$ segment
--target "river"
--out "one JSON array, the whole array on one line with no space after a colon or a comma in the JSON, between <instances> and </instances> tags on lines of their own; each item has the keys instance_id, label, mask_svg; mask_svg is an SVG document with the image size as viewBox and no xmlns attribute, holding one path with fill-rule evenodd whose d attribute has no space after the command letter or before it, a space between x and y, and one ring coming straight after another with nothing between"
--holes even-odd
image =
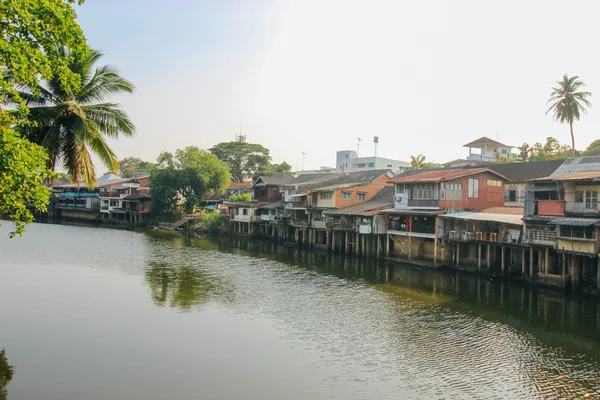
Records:
<instances>
[{"instance_id":1,"label":"river","mask_svg":"<svg viewBox=\"0 0 600 400\"><path fill-rule=\"evenodd\" d=\"M15 374L6 388L9 400L145 399L485 399L600 398L600 304L592 299L451 271L433 271L306 251L264 242L224 238L215 240L169 234L62 225L32 224L22 238L8 239L9 222L0 227L0 347L4 347Z\"/></svg>"}]
</instances>

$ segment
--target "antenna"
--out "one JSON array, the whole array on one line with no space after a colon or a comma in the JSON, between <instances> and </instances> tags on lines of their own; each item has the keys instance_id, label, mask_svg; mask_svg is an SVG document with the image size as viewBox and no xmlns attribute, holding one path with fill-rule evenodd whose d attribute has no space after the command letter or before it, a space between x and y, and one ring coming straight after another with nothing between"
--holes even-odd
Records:
<instances>
[{"instance_id":1,"label":"antenna","mask_svg":"<svg viewBox=\"0 0 600 400\"><path fill-rule=\"evenodd\" d=\"M374 136L373 140L374 144L374 157L377 158L377 148L379 140L378 136Z\"/></svg>"},{"instance_id":2,"label":"antenna","mask_svg":"<svg viewBox=\"0 0 600 400\"><path fill-rule=\"evenodd\" d=\"M496 141L499 141L499 133L500 129L498 124L496 127Z\"/></svg>"},{"instance_id":3,"label":"antenna","mask_svg":"<svg viewBox=\"0 0 600 400\"><path fill-rule=\"evenodd\" d=\"M302 171L304 171L304 156L308 154L304 152L301 152L302 158Z\"/></svg>"},{"instance_id":4,"label":"antenna","mask_svg":"<svg viewBox=\"0 0 600 400\"><path fill-rule=\"evenodd\" d=\"M235 140L241 142L246 142L246 135L242 135L242 119L240 119L240 124L239 135L235 135Z\"/></svg>"}]
</instances>

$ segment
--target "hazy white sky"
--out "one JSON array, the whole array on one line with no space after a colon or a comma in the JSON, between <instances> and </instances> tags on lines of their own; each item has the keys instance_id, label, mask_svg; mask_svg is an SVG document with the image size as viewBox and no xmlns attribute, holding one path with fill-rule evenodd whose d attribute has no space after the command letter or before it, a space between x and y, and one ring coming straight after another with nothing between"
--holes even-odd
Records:
<instances>
[{"instance_id":1,"label":"hazy white sky","mask_svg":"<svg viewBox=\"0 0 600 400\"><path fill-rule=\"evenodd\" d=\"M89 0L76 11L91 46L105 52L104 62L114 65L138 87L134 94L117 98L137 125L137 137L111 143L120 158L133 155L153 162L158 153L192 145L208 148L221 141L233 140L241 126L249 141L267 146L275 162L287 161L295 167L305 151L305 169L335 165L335 150L356 149L356 137L363 137L360 153L362 157L373 154L372 136L380 136L378 155L403 160L422 152L432 161L443 162L468 154L463 144L482 136L495 137L499 126L499 141L516 146L555 137L565 144L570 143L568 127L552 121L545 113L551 86L565 73L579 75L591 92L600 94L600 60L596 40L600 35L597 17L600 7L591 1L403 1L299 0L279 1ZM580 150L599 137L600 100L575 127L576 145Z\"/></svg>"}]
</instances>

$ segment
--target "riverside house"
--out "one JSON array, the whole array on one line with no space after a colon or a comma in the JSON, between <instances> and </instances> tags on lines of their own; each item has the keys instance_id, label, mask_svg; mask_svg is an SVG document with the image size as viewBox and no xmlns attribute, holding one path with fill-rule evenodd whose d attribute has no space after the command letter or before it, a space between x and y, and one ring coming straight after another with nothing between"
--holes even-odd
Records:
<instances>
[{"instance_id":1,"label":"riverside house","mask_svg":"<svg viewBox=\"0 0 600 400\"><path fill-rule=\"evenodd\" d=\"M432 170L420 173L413 171L405 175L401 175L389 182L395 184L394 208L380 212L387 215L386 253L393 257L404 258L414 262L420 260L427 264L439 265L449 263L453 256L452 252L440 245L440 239L443 239L443 223L438 217L446 213L480 210L492 207L502 207L504 203L504 185L507 179L503 176L487 168L470 168L472 169Z\"/></svg>"},{"instance_id":2,"label":"riverside house","mask_svg":"<svg viewBox=\"0 0 600 400\"><path fill-rule=\"evenodd\" d=\"M600 289L599 229L600 223L600 213L598 205L598 199L600 191L600 157L579 157L567 159L551 176L530 181L527 186L525 204L524 229L524 243L529 246L530 268L530 276L546 284L564 286L570 284L574 290L582 287Z\"/></svg>"}]
</instances>

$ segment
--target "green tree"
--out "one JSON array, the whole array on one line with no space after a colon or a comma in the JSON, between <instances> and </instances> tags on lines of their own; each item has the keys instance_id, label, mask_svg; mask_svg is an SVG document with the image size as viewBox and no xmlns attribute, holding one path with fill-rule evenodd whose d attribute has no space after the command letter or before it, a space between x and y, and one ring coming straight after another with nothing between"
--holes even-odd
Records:
<instances>
[{"instance_id":1,"label":"green tree","mask_svg":"<svg viewBox=\"0 0 600 400\"><path fill-rule=\"evenodd\" d=\"M11 380L14 374L14 367L8 363L6 355L5 349L0 349L0 400L7 400L7 394L6 387Z\"/></svg>"},{"instance_id":2,"label":"green tree","mask_svg":"<svg viewBox=\"0 0 600 400\"><path fill-rule=\"evenodd\" d=\"M252 200L251 195L248 193L243 193L239 194L234 194L229 197L229 202L251 202Z\"/></svg>"},{"instance_id":3,"label":"green tree","mask_svg":"<svg viewBox=\"0 0 600 400\"><path fill-rule=\"evenodd\" d=\"M88 51L86 41L81 29L75 21L76 15L72 7L74 0L3 0L0 4L0 35L2 39L0 47L0 98L3 102L8 96L18 107L10 112L0 106L0 213L10 216L15 222L15 230L11 235L24 233L24 222L32 221L33 217L25 204L44 211L50 194L44 189L42 181L51 174L46 168L46 157L42 148L16 136L12 128L29 113L24 99L20 98L15 87L21 85L36 87L40 77L48 79L57 74L66 87L78 87L81 79L68 68L69 61L58 52L58 45L66 45L78 54L84 54Z\"/></svg>"},{"instance_id":4,"label":"green tree","mask_svg":"<svg viewBox=\"0 0 600 400\"><path fill-rule=\"evenodd\" d=\"M133 84L121 77L112 66L93 67L103 54L93 49L82 56L63 46L57 51L70 61L68 66L71 71L81 77L81 87L66 86L60 76L55 74L36 87L20 85L19 97L25 99L30 110L27 118L32 124L18 128L25 138L46 148L49 154L49 168L55 169L57 162L61 163L71 180L78 182L83 181L89 186L94 186L96 179L96 172L89 152L94 152L111 171L117 171L119 167L118 160L105 138L117 138L121 135L132 136L135 130L134 125L119 105L108 101L108 97L125 92L129 93L133 92Z\"/></svg>"},{"instance_id":5,"label":"green tree","mask_svg":"<svg viewBox=\"0 0 600 400\"><path fill-rule=\"evenodd\" d=\"M144 162L141 159L136 157L126 157L118 162L119 164L119 173L121 177L126 178L133 177L135 172L138 170L138 166Z\"/></svg>"},{"instance_id":6,"label":"green tree","mask_svg":"<svg viewBox=\"0 0 600 400\"><path fill-rule=\"evenodd\" d=\"M271 168L271 158L268 149L261 145L237 141L220 143L208 150L229 166L232 180L236 182L241 182L247 177L255 178L259 176L268 174Z\"/></svg>"},{"instance_id":7,"label":"green tree","mask_svg":"<svg viewBox=\"0 0 600 400\"><path fill-rule=\"evenodd\" d=\"M571 148L566 145L561 145L558 140L552 137L547 137L545 143L536 142L532 147L526 143L519 147L519 155L523 161L540 161L566 159L571 156L572 152Z\"/></svg>"},{"instance_id":8,"label":"green tree","mask_svg":"<svg viewBox=\"0 0 600 400\"><path fill-rule=\"evenodd\" d=\"M182 204L184 211L190 213L206 196L216 193L223 193L229 184L230 178L228 166L211 153L193 146L189 146L183 149L177 150L174 157L171 153L164 152L159 155L158 166L152 170L150 175L151 183L150 193L153 201L152 205L154 213L161 214L178 211L178 204Z\"/></svg>"},{"instance_id":9,"label":"green tree","mask_svg":"<svg viewBox=\"0 0 600 400\"><path fill-rule=\"evenodd\" d=\"M272 174L283 173L287 173L291 172L292 168L292 166L285 161L281 162L283 163L277 164L272 164L271 168L272 170Z\"/></svg>"},{"instance_id":10,"label":"green tree","mask_svg":"<svg viewBox=\"0 0 600 400\"><path fill-rule=\"evenodd\" d=\"M600 139L593 141L586 149L583 153L583 156L595 156L600 155Z\"/></svg>"},{"instance_id":11,"label":"green tree","mask_svg":"<svg viewBox=\"0 0 600 400\"><path fill-rule=\"evenodd\" d=\"M546 113L552 112L555 120L561 123L568 123L570 128L572 157L575 157L575 142L573 130L573 122L580 119L581 112L586 113L586 107L592 107L588 99L592 93L578 91L586 85L576 76L569 77L567 74L564 74L563 79L556 82L556 86L552 88L551 96L547 103L551 103Z\"/></svg>"},{"instance_id":12,"label":"green tree","mask_svg":"<svg viewBox=\"0 0 600 400\"><path fill-rule=\"evenodd\" d=\"M422 169L426 167L426 158L423 154L419 154L416 156L410 156L411 159L410 164L411 168L418 169Z\"/></svg>"}]
</instances>

